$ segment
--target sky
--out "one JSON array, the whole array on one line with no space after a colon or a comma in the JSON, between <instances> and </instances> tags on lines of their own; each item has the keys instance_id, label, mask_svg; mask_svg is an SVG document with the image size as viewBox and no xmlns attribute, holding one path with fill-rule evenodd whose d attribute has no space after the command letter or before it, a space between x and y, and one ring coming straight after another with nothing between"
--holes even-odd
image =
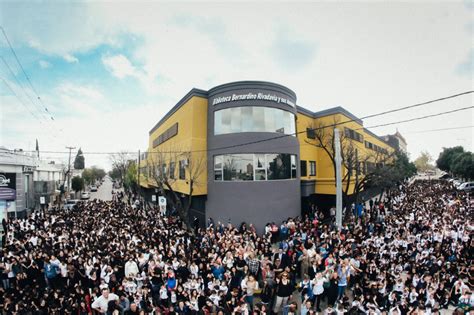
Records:
<instances>
[{"instance_id":1,"label":"sky","mask_svg":"<svg viewBox=\"0 0 474 315\"><path fill-rule=\"evenodd\" d=\"M148 130L192 88L208 89L224 83L243 80L262 80L282 84L296 92L297 104L315 112L340 105L359 117L467 91L473 90L474 38L474 6L470 1L408 2L355 1L323 2L170 2L135 1L115 3L110 2L2 1L0 5L0 22L23 68L17 62L4 35L0 31L0 145L12 149L34 150L37 138L40 150L64 152L66 146L81 147L84 152L146 151L148 143ZM407 139L410 158L414 159L424 150L436 158L443 147L461 145L473 152L473 128L430 131L436 129L474 126L474 113L472 109L419 121L369 129L378 135L393 134L397 130ZM472 106L474 96L470 95L408 110L364 120L366 127ZM86 154L86 166L96 165L110 169L107 154ZM68 155L63 153L43 153L42 157L65 161Z\"/></svg>"}]
</instances>

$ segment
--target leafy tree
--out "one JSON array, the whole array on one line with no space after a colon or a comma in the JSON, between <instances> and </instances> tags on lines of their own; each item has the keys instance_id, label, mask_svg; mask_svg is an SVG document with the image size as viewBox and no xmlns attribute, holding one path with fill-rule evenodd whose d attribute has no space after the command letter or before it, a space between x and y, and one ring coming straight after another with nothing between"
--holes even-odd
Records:
<instances>
[{"instance_id":1,"label":"leafy tree","mask_svg":"<svg viewBox=\"0 0 474 315\"><path fill-rule=\"evenodd\" d=\"M124 188L134 191L136 190L138 186L137 181L137 167L136 162L132 160L128 163L123 184L124 182Z\"/></svg>"},{"instance_id":2,"label":"leafy tree","mask_svg":"<svg viewBox=\"0 0 474 315\"><path fill-rule=\"evenodd\" d=\"M85 168L83 172L82 173L82 177L87 185L89 185L95 183L95 181L102 179L106 174L106 172L102 169L95 166L94 166L90 168Z\"/></svg>"},{"instance_id":3,"label":"leafy tree","mask_svg":"<svg viewBox=\"0 0 474 315\"><path fill-rule=\"evenodd\" d=\"M82 173L82 177L85 183L85 184L90 185L93 181L94 176L92 170L89 168L85 168Z\"/></svg>"},{"instance_id":4,"label":"leafy tree","mask_svg":"<svg viewBox=\"0 0 474 315\"><path fill-rule=\"evenodd\" d=\"M474 154L471 152L463 152L465 153L460 153L455 155L454 158L451 163L450 168L452 172L456 175L461 177L465 179L473 179L474 177Z\"/></svg>"},{"instance_id":5,"label":"leafy tree","mask_svg":"<svg viewBox=\"0 0 474 315\"><path fill-rule=\"evenodd\" d=\"M72 178L71 182L71 186L72 188L76 193L84 189L84 182L83 178L79 177L80 176L76 176Z\"/></svg>"},{"instance_id":6,"label":"leafy tree","mask_svg":"<svg viewBox=\"0 0 474 315\"><path fill-rule=\"evenodd\" d=\"M452 172L453 161L455 160L457 156L464 153L465 152L462 146L455 146L457 147L447 148L443 148L443 151L440 153L438 158L436 162L437 167L442 170L448 172Z\"/></svg>"},{"instance_id":7,"label":"leafy tree","mask_svg":"<svg viewBox=\"0 0 474 315\"><path fill-rule=\"evenodd\" d=\"M115 167L113 167L111 171L108 172L108 175L114 180L121 180L121 173L119 169Z\"/></svg>"},{"instance_id":8,"label":"leafy tree","mask_svg":"<svg viewBox=\"0 0 474 315\"><path fill-rule=\"evenodd\" d=\"M429 153L425 151L424 151L422 152L421 152L419 157L414 161L414 163L418 171L423 172L425 172L429 170L433 170L434 168L434 166L430 163L434 160L433 159Z\"/></svg>"},{"instance_id":9,"label":"leafy tree","mask_svg":"<svg viewBox=\"0 0 474 315\"><path fill-rule=\"evenodd\" d=\"M85 161L83 153L80 147L74 161L74 169L84 169L85 167Z\"/></svg>"}]
</instances>

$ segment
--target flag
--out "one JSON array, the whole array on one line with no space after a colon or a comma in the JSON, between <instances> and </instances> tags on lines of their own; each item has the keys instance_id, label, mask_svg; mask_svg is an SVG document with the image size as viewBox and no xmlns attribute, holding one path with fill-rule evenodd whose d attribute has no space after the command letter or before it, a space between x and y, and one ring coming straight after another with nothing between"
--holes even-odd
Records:
<instances>
[{"instance_id":1,"label":"flag","mask_svg":"<svg viewBox=\"0 0 474 315\"><path fill-rule=\"evenodd\" d=\"M39 157L39 148L38 139L36 139L36 148L38 159Z\"/></svg>"}]
</instances>

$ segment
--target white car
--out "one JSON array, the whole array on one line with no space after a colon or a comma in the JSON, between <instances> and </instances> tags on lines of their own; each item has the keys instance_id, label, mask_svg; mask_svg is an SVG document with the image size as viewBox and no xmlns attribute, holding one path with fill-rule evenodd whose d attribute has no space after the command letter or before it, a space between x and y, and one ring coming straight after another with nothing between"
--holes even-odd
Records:
<instances>
[{"instance_id":1,"label":"white car","mask_svg":"<svg viewBox=\"0 0 474 315\"><path fill-rule=\"evenodd\" d=\"M97 186L93 185L90 187L90 191L93 192L97 192L98 189Z\"/></svg>"},{"instance_id":2,"label":"white car","mask_svg":"<svg viewBox=\"0 0 474 315\"><path fill-rule=\"evenodd\" d=\"M90 198L90 196L89 192L83 192L81 195L81 199L86 200Z\"/></svg>"},{"instance_id":3,"label":"white car","mask_svg":"<svg viewBox=\"0 0 474 315\"><path fill-rule=\"evenodd\" d=\"M458 186L457 187L458 190L463 190L461 191L469 192L474 190L474 182L467 182L463 183Z\"/></svg>"},{"instance_id":4,"label":"white car","mask_svg":"<svg viewBox=\"0 0 474 315\"><path fill-rule=\"evenodd\" d=\"M64 208L68 210L72 210L76 204L77 204L81 201L73 199L72 199L68 200L67 200L64 206Z\"/></svg>"}]
</instances>

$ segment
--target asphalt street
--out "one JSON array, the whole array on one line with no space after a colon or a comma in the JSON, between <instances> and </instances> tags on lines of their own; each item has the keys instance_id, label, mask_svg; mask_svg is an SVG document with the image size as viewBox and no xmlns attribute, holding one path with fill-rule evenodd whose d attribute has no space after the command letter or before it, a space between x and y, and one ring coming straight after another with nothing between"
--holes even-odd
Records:
<instances>
[{"instance_id":1,"label":"asphalt street","mask_svg":"<svg viewBox=\"0 0 474 315\"><path fill-rule=\"evenodd\" d=\"M112 183L111 179L107 176L106 176L104 181L100 187L99 187L97 192L90 192L90 200L95 199L100 199L105 201L109 201L112 200Z\"/></svg>"}]
</instances>

